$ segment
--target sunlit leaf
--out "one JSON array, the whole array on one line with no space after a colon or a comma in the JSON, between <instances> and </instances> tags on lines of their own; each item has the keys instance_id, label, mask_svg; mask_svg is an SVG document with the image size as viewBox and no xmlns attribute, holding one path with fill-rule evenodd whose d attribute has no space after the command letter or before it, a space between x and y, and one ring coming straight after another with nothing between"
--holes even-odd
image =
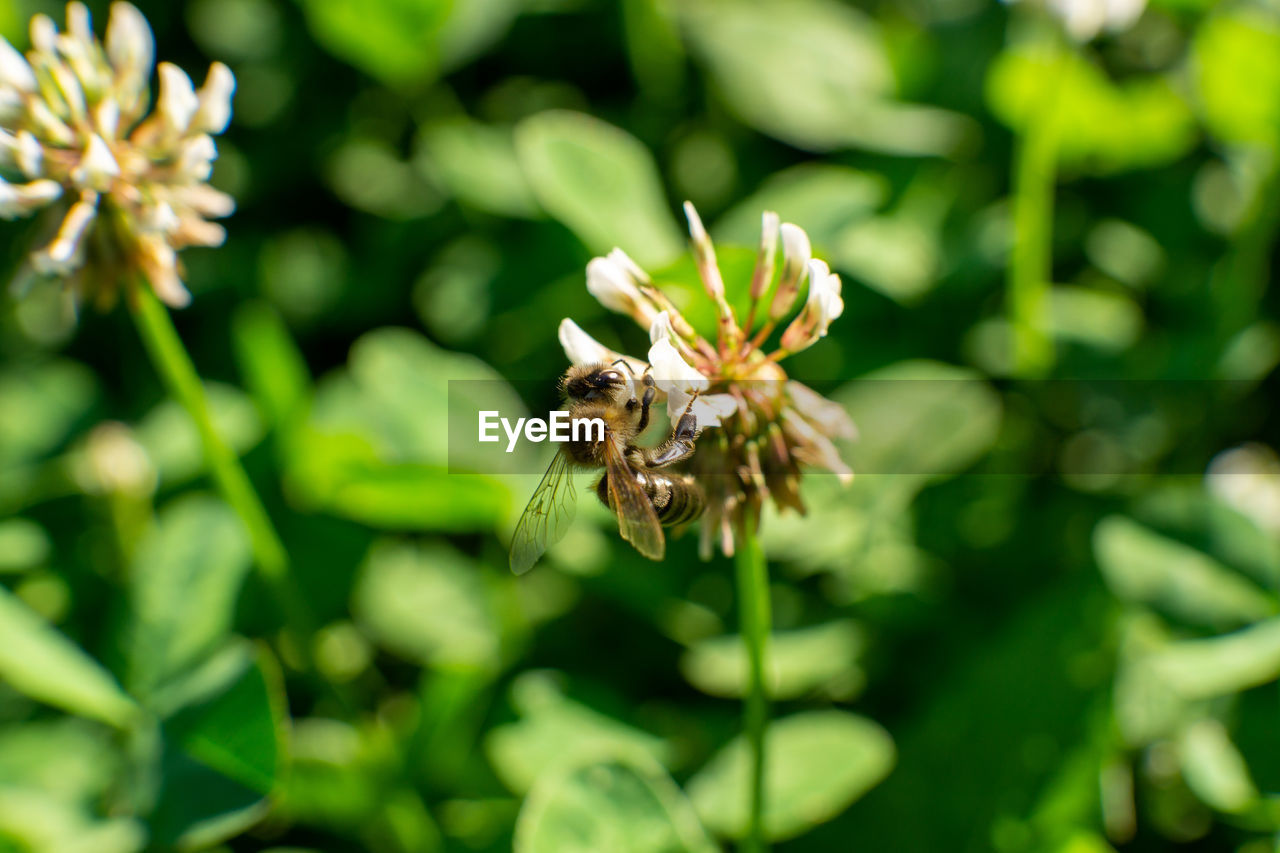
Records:
<instances>
[{"instance_id":1,"label":"sunlit leaf","mask_svg":"<svg viewBox=\"0 0 1280 853\"><path fill-rule=\"evenodd\" d=\"M869 373L843 387L833 397L844 405L858 427L859 439L850 445L848 456L855 473L874 475L894 474L927 479L953 474L976 460L994 442L1001 417L1001 402L990 386L972 371L934 362L906 361Z\"/></svg>"},{"instance_id":2,"label":"sunlit leaf","mask_svg":"<svg viewBox=\"0 0 1280 853\"><path fill-rule=\"evenodd\" d=\"M280 801L281 813L309 825L353 832L367 825L376 813L394 770L396 746L385 729L380 727L359 727L334 719L307 717L294 720L291 744L291 766Z\"/></svg>"},{"instance_id":3,"label":"sunlit leaf","mask_svg":"<svg viewBox=\"0 0 1280 853\"><path fill-rule=\"evenodd\" d=\"M892 739L880 726L862 717L835 710L807 712L775 720L768 729L765 754L765 830L774 841L793 837L837 815L889 774L896 758ZM689 794L706 827L723 837L742 838L748 824L750 749L741 736L718 753L688 784Z\"/></svg>"},{"instance_id":4,"label":"sunlit leaf","mask_svg":"<svg viewBox=\"0 0 1280 853\"><path fill-rule=\"evenodd\" d=\"M267 421L277 428L288 429L296 426L306 410L311 394L311 379L305 359L281 318L267 305L261 302L245 304L237 311L233 328L238 363L256 405Z\"/></svg>"},{"instance_id":5,"label":"sunlit leaf","mask_svg":"<svg viewBox=\"0 0 1280 853\"><path fill-rule=\"evenodd\" d=\"M807 628L774 632L769 639L767 674L770 696L776 699L793 699L839 680L846 699L849 688L858 688L865 677L857 665L857 658L863 647L863 638L855 622L837 621ZM748 663L744 643L739 635L730 635L705 640L694 645L681 659L681 669L687 679L702 691L715 696L738 698L745 694L748 680Z\"/></svg>"},{"instance_id":6,"label":"sunlit leaf","mask_svg":"<svg viewBox=\"0 0 1280 853\"><path fill-rule=\"evenodd\" d=\"M517 160L510 128L486 125L462 117L436 122L424 127L421 132L421 147L416 157L417 165L465 203L499 216L534 217L541 213Z\"/></svg>"},{"instance_id":7,"label":"sunlit leaf","mask_svg":"<svg viewBox=\"0 0 1280 853\"><path fill-rule=\"evenodd\" d=\"M223 502L207 496L187 496L166 507L148 536L139 544L129 577L128 682L135 695L146 697L167 680L185 671L215 650L229 636L240 586L251 567L249 541L242 522Z\"/></svg>"},{"instance_id":8,"label":"sunlit leaf","mask_svg":"<svg viewBox=\"0 0 1280 853\"><path fill-rule=\"evenodd\" d=\"M506 485L493 477L461 473L451 474L445 466L384 462L368 442L356 435L308 435L296 448L287 487L296 504L305 509L328 512L385 530L488 530L510 513L512 497Z\"/></svg>"},{"instance_id":9,"label":"sunlit leaf","mask_svg":"<svg viewBox=\"0 0 1280 853\"><path fill-rule=\"evenodd\" d=\"M536 701L524 700L524 716L517 722L498 726L490 731L485 740L485 752L502 781L512 790L519 793L527 792L543 774L551 774L557 770L593 761L634 760L642 762L662 761L667 758L668 747L662 740L551 691L525 684L523 693L538 695Z\"/></svg>"},{"instance_id":10,"label":"sunlit leaf","mask_svg":"<svg viewBox=\"0 0 1280 853\"><path fill-rule=\"evenodd\" d=\"M442 545L421 548L385 541L374 544L357 580L351 609L362 627L379 643L404 657L426 666L465 666L491 670L498 665L500 637L498 619L476 566L460 553Z\"/></svg>"},{"instance_id":11,"label":"sunlit leaf","mask_svg":"<svg viewBox=\"0 0 1280 853\"><path fill-rule=\"evenodd\" d=\"M1206 803L1216 809L1230 813L1241 813L1258 801L1259 793L1251 777L1243 756L1232 742L1222 724L1214 720L1201 720L1184 730L1178 740L1177 745L1183 775L1189 787Z\"/></svg>"},{"instance_id":12,"label":"sunlit leaf","mask_svg":"<svg viewBox=\"0 0 1280 853\"><path fill-rule=\"evenodd\" d=\"M1162 536L1124 517L1112 516L1100 522L1094 532L1094 551L1105 580L1116 595L1125 600L1151 605L1193 624L1224 628L1243 625L1276 612L1276 603L1256 586L1201 552Z\"/></svg>"},{"instance_id":13,"label":"sunlit leaf","mask_svg":"<svg viewBox=\"0 0 1280 853\"><path fill-rule=\"evenodd\" d=\"M1210 15L1197 29L1193 43L1193 76L1205 120L1214 133L1228 142L1262 144L1273 147L1280 138L1280 27L1272 17L1259 10L1245 9Z\"/></svg>"},{"instance_id":14,"label":"sunlit leaf","mask_svg":"<svg viewBox=\"0 0 1280 853\"><path fill-rule=\"evenodd\" d=\"M97 383L92 373L82 365L69 361L52 361L18 370L8 370L0 375L0 412L12 413L7 417L0 417L0 467L45 454L59 446L77 421L85 416L97 397Z\"/></svg>"},{"instance_id":15,"label":"sunlit leaf","mask_svg":"<svg viewBox=\"0 0 1280 853\"><path fill-rule=\"evenodd\" d=\"M137 713L137 706L120 688L112 676L87 654L53 626L46 623L10 592L0 586L0 682L35 699L73 713L119 726L127 725Z\"/></svg>"},{"instance_id":16,"label":"sunlit leaf","mask_svg":"<svg viewBox=\"0 0 1280 853\"><path fill-rule=\"evenodd\" d=\"M1053 333L1058 337L1110 352L1122 350L1130 346L1138 339L1144 324L1141 311L1134 301L1122 293L1076 287L1056 287L1051 290L1048 309Z\"/></svg>"},{"instance_id":17,"label":"sunlit leaf","mask_svg":"<svg viewBox=\"0 0 1280 853\"><path fill-rule=\"evenodd\" d=\"M829 247L839 231L853 221L865 216L883 204L888 194L886 182L880 175L825 163L808 163L782 170L766 179L757 191L719 218L712 230L715 239L754 247L759 241L762 211L777 212L782 221L794 223L804 229L813 243L819 247Z\"/></svg>"},{"instance_id":18,"label":"sunlit leaf","mask_svg":"<svg viewBox=\"0 0 1280 853\"><path fill-rule=\"evenodd\" d=\"M318 42L337 56L389 84L405 86L427 82L439 71L451 68L469 59L499 36L509 25L519 7L511 0L469 0L463 3L443 0L376 0L370 3L351 0L307 0L303 4L311 30Z\"/></svg>"},{"instance_id":19,"label":"sunlit leaf","mask_svg":"<svg viewBox=\"0 0 1280 853\"><path fill-rule=\"evenodd\" d=\"M176 485L191 479L205 470L207 464L199 434L189 415L176 401L168 399L158 405L137 424L135 435L159 473L162 485ZM238 452L242 453L253 447L263 436L263 426L254 405L245 394L235 387L219 383L206 383L205 392L213 422L223 440Z\"/></svg>"},{"instance_id":20,"label":"sunlit leaf","mask_svg":"<svg viewBox=\"0 0 1280 853\"><path fill-rule=\"evenodd\" d=\"M95 818L86 810L39 792L19 789L0 789L0 850L18 853L136 853L144 849L148 838L145 829L138 821L128 818L101 820Z\"/></svg>"},{"instance_id":21,"label":"sunlit leaf","mask_svg":"<svg viewBox=\"0 0 1280 853\"><path fill-rule=\"evenodd\" d=\"M1271 619L1232 633L1211 638L1172 642L1152 655L1149 664L1169 685L1185 698L1204 698L1236 692L1273 681L1280 676L1280 620Z\"/></svg>"},{"instance_id":22,"label":"sunlit leaf","mask_svg":"<svg viewBox=\"0 0 1280 853\"><path fill-rule=\"evenodd\" d=\"M535 196L548 213L574 232L591 251L603 254L618 246L643 265L662 265L680 253L684 245L663 194L662 183L651 152L638 140L625 131L586 114L556 110L539 113L521 122L516 129L516 154Z\"/></svg>"},{"instance_id":23,"label":"sunlit leaf","mask_svg":"<svg viewBox=\"0 0 1280 853\"><path fill-rule=\"evenodd\" d=\"M518 853L595 853L606 850L618 853L710 853L716 849L702 829L689 801L659 766L609 761L581 766L566 772L545 776L530 793L517 823L514 850Z\"/></svg>"},{"instance_id":24,"label":"sunlit leaf","mask_svg":"<svg viewBox=\"0 0 1280 853\"><path fill-rule=\"evenodd\" d=\"M991 65L986 84L987 99L995 115L1015 130L1025 131L1032 121L1040 121L1048 103L1060 111L1056 121L1061 130L1058 153L1064 165L1074 169L1104 174L1163 165L1179 158L1195 141L1195 124L1190 108L1170 80L1157 76L1134 77L1121 83L1112 82L1101 68L1079 54L1062 52L1051 56L1023 49L1003 51Z\"/></svg>"},{"instance_id":25,"label":"sunlit leaf","mask_svg":"<svg viewBox=\"0 0 1280 853\"><path fill-rule=\"evenodd\" d=\"M7 727L0 731L0 779L4 780L3 787L40 791L64 801L88 805L108 791L120 769L120 758L106 728L74 717L53 720L33 721Z\"/></svg>"},{"instance_id":26,"label":"sunlit leaf","mask_svg":"<svg viewBox=\"0 0 1280 853\"><path fill-rule=\"evenodd\" d=\"M0 574L21 572L39 567L49 556L52 546L47 534L38 524L27 519L11 518L0 522Z\"/></svg>"},{"instance_id":27,"label":"sunlit leaf","mask_svg":"<svg viewBox=\"0 0 1280 853\"><path fill-rule=\"evenodd\" d=\"M827 0L773 0L742 4L731 0L702 0L677 4L688 41L713 73L718 91L744 122L797 147L818 151L858 146L904 154L947 154L963 146L972 130L969 120L949 111L893 101L897 83L876 23L852 7Z\"/></svg>"}]
</instances>

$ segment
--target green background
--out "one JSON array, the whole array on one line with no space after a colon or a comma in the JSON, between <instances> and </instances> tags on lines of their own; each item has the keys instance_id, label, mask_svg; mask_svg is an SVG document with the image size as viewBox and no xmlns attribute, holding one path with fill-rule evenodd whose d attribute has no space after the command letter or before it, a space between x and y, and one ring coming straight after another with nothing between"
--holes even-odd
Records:
<instances>
[{"instance_id":1,"label":"green background","mask_svg":"<svg viewBox=\"0 0 1280 853\"><path fill-rule=\"evenodd\" d=\"M192 425L163 392L124 309L69 320L55 285L0 303L0 851L499 851L707 851L743 826L746 760L737 736L744 671L729 562L698 560L694 535L673 541L665 563L648 563L620 542L605 511L584 498L576 528L533 574L510 577L503 545L536 479L448 473L447 380L484 380L551 387L565 365L555 327L567 315L614 349L642 353L647 335L593 302L583 286L586 261L619 245L678 289L694 292L678 204L692 199L720 245L754 245L762 209L801 225L844 282L845 313L824 341L785 365L848 407L862 433L846 457L872 474L843 490L828 476L808 480L809 517L765 517L775 621L769 827L780 851L1274 851L1279 828L1280 466L1255 447L1250 476L1202 477L1214 456L1248 441L1274 442L1280 334L1270 282L1280 161L1280 9L1263 4L1159 0L1131 30L1074 50L1051 69L1035 51L1048 27L1036 5L954 0L846 4L835 0L297 0L143 2L161 57L200 78L213 59L230 64L240 84L213 181L239 200L224 248L184 252L193 304L174 315L217 411L281 532L316 631L288 638L235 517L212 492ZM1048 331L1056 347L1050 378L1186 382L1139 405L1125 384L1012 382L1004 294L1017 137L1034 122L1052 80L1061 121ZM109 493L93 486L91 434L106 420L126 423L157 474L155 493ZM53 4L0 3L0 31L25 47L24 20ZM0 244L11 268L31 245L25 223L3 223ZM730 289L746 287L740 255L724 250Z\"/></svg>"}]
</instances>

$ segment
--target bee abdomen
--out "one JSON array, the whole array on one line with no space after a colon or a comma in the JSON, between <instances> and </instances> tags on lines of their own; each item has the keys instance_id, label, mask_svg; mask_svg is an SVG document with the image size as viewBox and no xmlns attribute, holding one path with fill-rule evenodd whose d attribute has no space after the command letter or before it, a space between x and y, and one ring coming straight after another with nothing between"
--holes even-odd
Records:
<instances>
[{"instance_id":1,"label":"bee abdomen","mask_svg":"<svg viewBox=\"0 0 1280 853\"><path fill-rule=\"evenodd\" d=\"M633 473L651 504L660 523L665 527L673 527L696 520L705 510L705 497L700 486L688 475L670 475L651 470L645 471L635 469ZM597 495L603 504L613 510L613 504L608 488L608 474L597 481Z\"/></svg>"},{"instance_id":2,"label":"bee abdomen","mask_svg":"<svg viewBox=\"0 0 1280 853\"><path fill-rule=\"evenodd\" d=\"M701 515L705 507L705 499L700 487L688 476L672 476L648 472L648 476L655 481L655 492L665 493L665 501L660 507L655 500L655 509L662 526L673 527L693 521Z\"/></svg>"}]
</instances>

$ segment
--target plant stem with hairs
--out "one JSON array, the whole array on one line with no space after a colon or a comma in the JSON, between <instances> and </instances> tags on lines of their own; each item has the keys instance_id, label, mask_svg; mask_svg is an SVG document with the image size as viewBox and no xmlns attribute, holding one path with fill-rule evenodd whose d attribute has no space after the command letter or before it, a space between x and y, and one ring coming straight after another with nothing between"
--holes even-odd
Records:
<instances>
[{"instance_id":1,"label":"plant stem with hairs","mask_svg":"<svg viewBox=\"0 0 1280 853\"><path fill-rule=\"evenodd\" d=\"M744 728L751 758L748 823L742 846L743 853L762 853L766 850L764 826L765 805L766 735L769 714L766 679L766 664L771 623L768 569L765 557L751 525L745 523L741 529L735 561L741 632L746 647L748 663L748 686L745 699Z\"/></svg>"},{"instance_id":2,"label":"plant stem with hairs","mask_svg":"<svg viewBox=\"0 0 1280 853\"><path fill-rule=\"evenodd\" d=\"M261 574L277 596L287 621L298 634L300 643L307 640L310 616L291 578L287 553L238 457L219 434L213 420L200 378L179 336L166 307L161 303L147 283L142 282L131 292L131 312L148 355L170 393L188 413L196 427L213 480L223 497L240 518L249 536L254 560Z\"/></svg>"}]
</instances>

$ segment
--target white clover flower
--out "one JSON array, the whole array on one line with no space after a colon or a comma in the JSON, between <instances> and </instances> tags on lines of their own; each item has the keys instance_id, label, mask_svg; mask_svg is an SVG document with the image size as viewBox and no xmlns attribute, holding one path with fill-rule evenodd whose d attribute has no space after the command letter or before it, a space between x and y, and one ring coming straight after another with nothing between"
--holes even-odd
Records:
<instances>
[{"instance_id":1,"label":"white clover flower","mask_svg":"<svg viewBox=\"0 0 1280 853\"><path fill-rule=\"evenodd\" d=\"M653 343L648 354L653 377L658 388L666 394L669 420L675 424L687 408L696 419L699 428L719 427L723 419L737 411L737 401L730 394L706 394L710 384L708 378L687 363L673 345L670 338L663 337Z\"/></svg>"},{"instance_id":2,"label":"white clover flower","mask_svg":"<svg viewBox=\"0 0 1280 853\"><path fill-rule=\"evenodd\" d=\"M811 256L811 246L806 231L791 223L783 223L780 227L780 234L783 247L783 269L770 310L770 319L779 320L791 310L806 272Z\"/></svg>"},{"instance_id":3,"label":"white clover flower","mask_svg":"<svg viewBox=\"0 0 1280 853\"><path fill-rule=\"evenodd\" d=\"M626 255L617 250L588 264L588 289L605 307L631 315L650 334L649 365L627 358L636 376L648 369L667 404L669 417L674 424L689 404L700 428L719 427L718 440L700 442L690 463L691 473L707 494L707 511L702 522L702 552L707 556L714 544L732 554L736 529L758 524L763 503L769 498L780 507L805 510L798 491L801 464L826 470L846 481L852 474L833 443L856 435L853 423L843 408L800 383L789 380L778 361L820 339L843 311L840 280L822 261L813 259L809 236L795 224L781 222L773 211L762 214L761 242L749 287L751 307L745 326L740 325L730 304L713 245L695 209L686 202L691 247L703 288L716 307L717 327L713 342L699 334L674 305ZM621 356L595 341L568 318L560 325L560 341L574 364L610 363ZM780 320L789 314L807 275L811 283L807 301L772 353L762 350ZM774 283L777 243L782 242L783 269ZM758 309L769 308L760 329L754 328Z\"/></svg>"},{"instance_id":4,"label":"white clover flower","mask_svg":"<svg viewBox=\"0 0 1280 853\"><path fill-rule=\"evenodd\" d=\"M842 315L844 306L841 295L842 285L838 275L831 273L826 263L817 259L811 259L808 263L809 290L806 302L801 312L785 331L781 340L781 346L785 351L793 353L805 349L827 334L830 324Z\"/></svg>"},{"instance_id":5,"label":"white clover flower","mask_svg":"<svg viewBox=\"0 0 1280 853\"><path fill-rule=\"evenodd\" d=\"M1251 443L1222 452L1211 461L1206 478L1208 490L1222 501L1253 520L1259 527L1272 533L1280 533L1280 458L1272 448L1260 444Z\"/></svg>"},{"instance_id":6,"label":"white clover flower","mask_svg":"<svg viewBox=\"0 0 1280 853\"><path fill-rule=\"evenodd\" d=\"M1140 17L1146 6L1146 0L1043 0L1045 6L1061 23L1063 28L1072 39L1082 43L1090 41L1105 31L1112 34L1122 32L1132 27ZM1005 0L1011 3L1018 0Z\"/></svg>"},{"instance_id":7,"label":"white clover flower","mask_svg":"<svg viewBox=\"0 0 1280 853\"><path fill-rule=\"evenodd\" d=\"M571 363L578 366L603 363L610 364L619 360L623 360L635 375L642 375L648 367L643 361L623 355L602 345L571 320L565 317L558 328L558 336L560 343Z\"/></svg>"},{"instance_id":8,"label":"white clover flower","mask_svg":"<svg viewBox=\"0 0 1280 853\"><path fill-rule=\"evenodd\" d=\"M587 289L605 307L615 312L630 315L639 323L646 326L652 322L656 312L651 302L642 296L639 286L648 283L648 278L638 266L621 250L616 248L606 257L596 257L587 266Z\"/></svg>"},{"instance_id":9,"label":"white clover flower","mask_svg":"<svg viewBox=\"0 0 1280 853\"><path fill-rule=\"evenodd\" d=\"M76 1L67 5L67 31L61 34L48 16L36 15L29 26L32 48L25 57L0 37L0 174L0 217L27 217L45 208L61 221L47 245L34 251L13 285L20 290L38 276L64 277L78 295L108 306L122 288L136 287L142 277L160 299L177 308L191 300L182 280L177 251L188 246L218 246L225 240L223 228L207 220L231 214L234 200L207 185L217 151L211 135L223 132L230 118L234 78L227 66L215 62L198 91L183 71L170 63L158 64L159 92L155 109L147 115L148 84L154 60L154 40L145 18L128 2L113 2L103 43L93 35L86 6Z\"/></svg>"}]
</instances>

